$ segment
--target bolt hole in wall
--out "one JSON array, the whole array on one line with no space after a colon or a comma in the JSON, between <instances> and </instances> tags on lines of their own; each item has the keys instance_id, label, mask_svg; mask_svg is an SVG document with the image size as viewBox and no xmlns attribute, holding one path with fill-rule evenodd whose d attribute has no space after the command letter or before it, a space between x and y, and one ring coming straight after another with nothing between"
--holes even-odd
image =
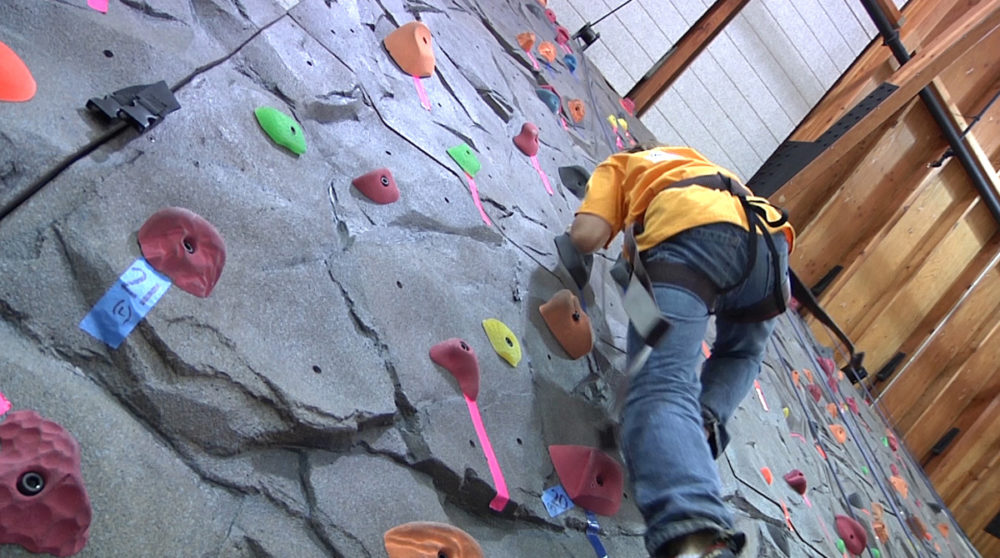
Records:
<instances>
[{"instance_id":1,"label":"bolt hole in wall","mask_svg":"<svg viewBox=\"0 0 1000 558\"><path fill-rule=\"evenodd\" d=\"M474 448L476 447L474 441L470 440L469 441L470 447Z\"/></svg>"},{"instance_id":2,"label":"bolt hole in wall","mask_svg":"<svg viewBox=\"0 0 1000 558\"><path fill-rule=\"evenodd\" d=\"M313 365L312 368L313 372L317 374L319 374L322 372L321 368L317 365Z\"/></svg>"},{"instance_id":3,"label":"bolt hole in wall","mask_svg":"<svg viewBox=\"0 0 1000 558\"><path fill-rule=\"evenodd\" d=\"M396 286L401 289L403 286L401 282L397 280L396 282Z\"/></svg>"},{"instance_id":4,"label":"bolt hole in wall","mask_svg":"<svg viewBox=\"0 0 1000 558\"><path fill-rule=\"evenodd\" d=\"M104 56L108 58L110 58L114 57L114 53L110 50L104 50L103 53Z\"/></svg>"}]
</instances>

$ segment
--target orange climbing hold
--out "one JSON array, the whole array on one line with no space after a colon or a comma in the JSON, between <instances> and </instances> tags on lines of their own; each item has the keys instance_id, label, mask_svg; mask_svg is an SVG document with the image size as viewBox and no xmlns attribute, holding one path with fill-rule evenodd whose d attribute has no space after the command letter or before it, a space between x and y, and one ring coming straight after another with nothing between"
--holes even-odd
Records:
<instances>
[{"instance_id":1,"label":"orange climbing hold","mask_svg":"<svg viewBox=\"0 0 1000 558\"><path fill-rule=\"evenodd\" d=\"M908 498L908 485L907 481L903 478L894 474L890 479L890 483L894 488L901 496L904 500Z\"/></svg>"},{"instance_id":2,"label":"orange climbing hold","mask_svg":"<svg viewBox=\"0 0 1000 558\"><path fill-rule=\"evenodd\" d=\"M883 518L884 512L882 505L877 502L872 502L872 514L873 518L872 527L877 539L883 544L887 544L889 540L889 534Z\"/></svg>"},{"instance_id":3,"label":"orange climbing hold","mask_svg":"<svg viewBox=\"0 0 1000 558\"><path fill-rule=\"evenodd\" d=\"M827 404L826 408L832 419L836 419L838 412L837 407L835 403L831 403Z\"/></svg>"},{"instance_id":4,"label":"orange climbing hold","mask_svg":"<svg viewBox=\"0 0 1000 558\"><path fill-rule=\"evenodd\" d=\"M12 49L0 41L0 101L13 102L22 102L30 100L35 94L37 90L37 85L30 71L25 63Z\"/></svg>"},{"instance_id":5,"label":"orange climbing hold","mask_svg":"<svg viewBox=\"0 0 1000 558\"><path fill-rule=\"evenodd\" d=\"M809 383L812 384L814 383L814 379L812 371L808 369L803 369L803 373L804 373Z\"/></svg>"},{"instance_id":6,"label":"orange climbing hold","mask_svg":"<svg viewBox=\"0 0 1000 558\"><path fill-rule=\"evenodd\" d=\"M523 50L530 52L534 45L536 37L534 33L530 32L525 32L518 34L516 38L518 43Z\"/></svg>"},{"instance_id":7,"label":"orange climbing hold","mask_svg":"<svg viewBox=\"0 0 1000 558\"><path fill-rule=\"evenodd\" d=\"M793 382L796 387L800 387L800 374L797 370L793 370L792 372L792 376Z\"/></svg>"},{"instance_id":8,"label":"orange climbing hold","mask_svg":"<svg viewBox=\"0 0 1000 558\"><path fill-rule=\"evenodd\" d=\"M435 60L430 29L423 22L413 21L403 25L392 32L383 40L384 44L391 57L404 72L414 77L427 77L432 76L435 68Z\"/></svg>"},{"instance_id":9,"label":"orange climbing hold","mask_svg":"<svg viewBox=\"0 0 1000 558\"><path fill-rule=\"evenodd\" d=\"M842 444L846 443L847 439L847 434L846 429L841 425L837 424L833 424L829 426L831 432L838 443Z\"/></svg>"},{"instance_id":10,"label":"orange climbing hold","mask_svg":"<svg viewBox=\"0 0 1000 558\"><path fill-rule=\"evenodd\" d=\"M943 523L938 523L937 528L942 535L942 536L946 538L948 537L950 532L950 528L947 524Z\"/></svg>"},{"instance_id":11,"label":"orange climbing hold","mask_svg":"<svg viewBox=\"0 0 1000 558\"><path fill-rule=\"evenodd\" d=\"M550 64L554 61L557 55L556 47L552 42L548 41L542 41L538 46L538 51Z\"/></svg>"},{"instance_id":12,"label":"orange climbing hold","mask_svg":"<svg viewBox=\"0 0 1000 558\"><path fill-rule=\"evenodd\" d=\"M570 114L574 122L579 123L585 118L586 110L583 101L576 99L572 99L568 101L568 106Z\"/></svg>"},{"instance_id":13,"label":"orange climbing hold","mask_svg":"<svg viewBox=\"0 0 1000 558\"><path fill-rule=\"evenodd\" d=\"M761 473L765 480L768 485L771 485L773 481L773 475L770 469L765 466L760 469Z\"/></svg>"},{"instance_id":14,"label":"orange climbing hold","mask_svg":"<svg viewBox=\"0 0 1000 558\"><path fill-rule=\"evenodd\" d=\"M563 289L558 292L547 302L538 308L547 326L570 357L575 360L584 356L590 352L593 346L593 336L589 318L582 308L579 300L569 289Z\"/></svg>"},{"instance_id":15,"label":"orange climbing hold","mask_svg":"<svg viewBox=\"0 0 1000 558\"><path fill-rule=\"evenodd\" d=\"M483 558L483 552L480 546L472 537L462 530L447 524L434 522L411 522L390 529L384 535L384 544L389 558L439 558L443 556L450 558Z\"/></svg>"}]
</instances>

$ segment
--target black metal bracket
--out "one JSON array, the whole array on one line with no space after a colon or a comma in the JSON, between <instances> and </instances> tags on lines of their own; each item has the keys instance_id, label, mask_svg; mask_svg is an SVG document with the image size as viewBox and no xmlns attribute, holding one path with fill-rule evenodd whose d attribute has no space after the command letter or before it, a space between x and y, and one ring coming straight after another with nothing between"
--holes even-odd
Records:
<instances>
[{"instance_id":1,"label":"black metal bracket","mask_svg":"<svg viewBox=\"0 0 1000 558\"><path fill-rule=\"evenodd\" d=\"M112 120L120 118L130 123L138 132L142 133L159 123L166 114L177 110L181 107L164 80L153 84L126 87L102 98L95 97L88 100L85 107L89 110L102 113L107 119Z\"/></svg>"}]
</instances>

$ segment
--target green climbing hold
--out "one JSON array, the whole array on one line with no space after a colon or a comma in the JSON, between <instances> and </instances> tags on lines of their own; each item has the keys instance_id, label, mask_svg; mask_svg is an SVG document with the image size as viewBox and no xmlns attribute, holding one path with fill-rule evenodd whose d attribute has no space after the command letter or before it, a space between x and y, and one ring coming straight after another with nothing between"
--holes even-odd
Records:
<instances>
[{"instance_id":1,"label":"green climbing hold","mask_svg":"<svg viewBox=\"0 0 1000 558\"><path fill-rule=\"evenodd\" d=\"M481 169L481 165L473 151L465 142L461 144L447 149L448 154L458 163L465 173L474 178L477 172Z\"/></svg>"},{"instance_id":2,"label":"green climbing hold","mask_svg":"<svg viewBox=\"0 0 1000 558\"><path fill-rule=\"evenodd\" d=\"M882 442L885 447L889 447L888 437L883 437L882 440Z\"/></svg>"},{"instance_id":3,"label":"green climbing hold","mask_svg":"<svg viewBox=\"0 0 1000 558\"><path fill-rule=\"evenodd\" d=\"M862 470L863 474L867 475L869 474L869 470L867 466L863 465L862 468Z\"/></svg>"},{"instance_id":4,"label":"green climbing hold","mask_svg":"<svg viewBox=\"0 0 1000 558\"><path fill-rule=\"evenodd\" d=\"M292 117L272 107L263 106L255 109L255 115L261 127L275 143L282 146L299 155L306 152L306 142L301 125Z\"/></svg>"},{"instance_id":5,"label":"green climbing hold","mask_svg":"<svg viewBox=\"0 0 1000 558\"><path fill-rule=\"evenodd\" d=\"M876 548L870 548L869 550L874 558L880 558L881 554L880 555L880 550Z\"/></svg>"},{"instance_id":6,"label":"green climbing hold","mask_svg":"<svg viewBox=\"0 0 1000 558\"><path fill-rule=\"evenodd\" d=\"M842 539L838 539L836 543L836 545L838 549L842 554L846 552L846 546L843 540Z\"/></svg>"}]
</instances>

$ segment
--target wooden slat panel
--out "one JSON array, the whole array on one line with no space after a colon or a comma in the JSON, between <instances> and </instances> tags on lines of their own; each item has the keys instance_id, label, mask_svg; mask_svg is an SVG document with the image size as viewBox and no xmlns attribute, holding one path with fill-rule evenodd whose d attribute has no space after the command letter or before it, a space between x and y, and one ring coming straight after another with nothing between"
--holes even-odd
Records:
<instances>
[{"instance_id":1,"label":"wooden slat panel","mask_svg":"<svg viewBox=\"0 0 1000 558\"><path fill-rule=\"evenodd\" d=\"M911 334L959 276L980 251L986 240L992 237L998 226L984 204L978 204L934 249L919 270L904 284L898 286L891 298L884 301L877 316L873 316L870 327L860 332L856 339L856 344L864 349L872 366L887 361Z\"/></svg>"},{"instance_id":2,"label":"wooden slat panel","mask_svg":"<svg viewBox=\"0 0 1000 558\"><path fill-rule=\"evenodd\" d=\"M957 520L965 527L980 525L979 530L988 523L989 519L983 511L987 502L991 505L995 504L1000 493L1000 476L994 466L992 472L988 469L990 462L1000 457L1000 437L995 433L1000 432L1000 398L993 401L971 428L954 443L952 448L942 458L930 478L944 500L952 503L950 507Z\"/></svg>"},{"instance_id":3,"label":"wooden slat panel","mask_svg":"<svg viewBox=\"0 0 1000 558\"><path fill-rule=\"evenodd\" d=\"M918 357L905 367L905 380L896 383L881 395L880 402L884 409L891 410L890 417L896 429L905 437L912 452L920 458L935 443L936 439L929 444L918 443L908 437L916 426L940 437L947 429L942 426L954 420L954 416L938 412L942 408L955 409L948 394L947 382L966 365L973 352L981 348L986 341L1000 345L1000 339L995 338L997 326L1000 322L1000 271L994 267L974 289L969 297L942 327L933 340ZM930 425L937 417L943 422L935 426Z\"/></svg>"},{"instance_id":4,"label":"wooden slat panel","mask_svg":"<svg viewBox=\"0 0 1000 558\"><path fill-rule=\"evenodd\" d=\"M993 32L983 39L981 43L967 53L940 75L940 80L946 85L952 101L958 108L961 115L967 120L980 111L1000 85L997 81L996 77L1000 67L1000 32Z\"/></svg>"},{"instance_id":5,"label":"wooden slat panel","mask_svg":"<svg viewBox=\"0 0 1000 558\"><path fill-rule=\"evenodd\" d=\"M835 169L840 161L864 139L874 132L895 114L935 77L997 26L1000 21L1000 0L984 0L965 13L962 19L942 34L934 38L926 48L918 52L910 61L894 74L891 81L899 87L876 108L857 123L831 146L802 170L771 197L797 215L800 228L807 227L823 203L832 193L833 187L817 188L816 183Z\"/></svg>"}]
</instances>

